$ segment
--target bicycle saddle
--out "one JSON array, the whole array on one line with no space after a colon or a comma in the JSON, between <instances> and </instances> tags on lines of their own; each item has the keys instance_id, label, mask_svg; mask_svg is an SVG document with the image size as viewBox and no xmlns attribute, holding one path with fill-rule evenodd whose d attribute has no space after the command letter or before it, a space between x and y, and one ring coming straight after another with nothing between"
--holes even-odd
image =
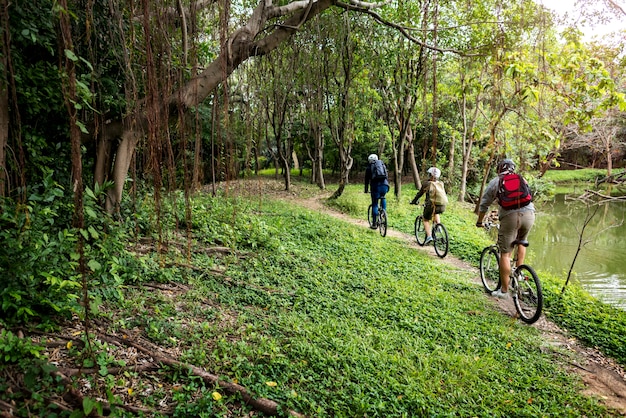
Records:
<instances>
[{"instance_id":1,"label":"bicycle saddle","mask_svg":"<svg viewBox=\"0 0 626 418\"><path fill-rule=\"evenodd\" d=\"M513 246L517 245L521 245L525 247L527 247L529 246L529 242L526 240L514 240L511 245Z\"/></svg>"}]
</instances>

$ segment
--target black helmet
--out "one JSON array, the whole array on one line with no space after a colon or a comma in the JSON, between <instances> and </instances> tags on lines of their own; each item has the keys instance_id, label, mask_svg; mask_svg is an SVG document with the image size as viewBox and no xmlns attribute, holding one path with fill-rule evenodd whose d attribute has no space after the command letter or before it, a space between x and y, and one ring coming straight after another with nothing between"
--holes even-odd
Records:
<instances>
[{"instance_id":1,"label":"black helmet","mask_svg":"<svg viewBox=\"0 0 626 418\"><path fill-rule=\"evenodd\" d=\"M507 172L511 173L515 171L516 166L514 162L510 159L506 158L499 162L498 166L497 167L498 174L506 173Z\"/></svg>"}]
</instances>

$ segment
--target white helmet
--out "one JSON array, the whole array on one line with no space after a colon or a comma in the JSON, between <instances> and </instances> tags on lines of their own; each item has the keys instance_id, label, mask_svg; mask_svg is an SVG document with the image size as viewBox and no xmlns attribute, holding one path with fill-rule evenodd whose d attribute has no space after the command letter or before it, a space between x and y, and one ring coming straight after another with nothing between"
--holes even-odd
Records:
<instances>
[{"instance_id":1,"label":"white helmet","mask_svg":"<svg viewBox=\"0 0 626 418\"><path fill-rule=\"evenodd\" d=\"M430 167L427 171L428 174L436 179L439 179L441 172L438 168L434 167Z\"/></svg>"},{"instance_id":2,"label":"white helmet","mask_svg":"<svg viewBox=\"0 0 626 418\"><path fill-rule=\"evenodd\" d=\"M376 154L372 154L368 156L368 163L373 163L378 160L378 156Z\"/></svg>"}]
</instances>

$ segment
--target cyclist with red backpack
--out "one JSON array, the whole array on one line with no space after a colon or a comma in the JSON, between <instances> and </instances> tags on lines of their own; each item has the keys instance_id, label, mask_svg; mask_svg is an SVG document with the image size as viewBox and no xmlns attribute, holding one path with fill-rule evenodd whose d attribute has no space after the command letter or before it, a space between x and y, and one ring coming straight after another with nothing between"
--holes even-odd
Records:
<instances>
[{"instance_id":1,"label":"cyclist with red backpack","mask_svg":"<svg viewBox=\"0 0 626 418\"><path fill-rule=\"evenodd\" d=\"M497 167L498 175L489 182L480 201L478 217L476 227L482 227L484 218L491 204L497 200L499 207L498 216L500 224L498 235L498 246L501 254L499 264L499 273L502 287L491 294L502 299L508 297L509 278L511 267L510 261L513 248L510 244L517 240L526 240L535 220L535 208L532 202L532 196L527 181L519 174L514 171L516 167L513 161L507 158L502 160ZM518 244L517 266L523 264L526 251L526 247Z\"/></svg>"}]
</instances>

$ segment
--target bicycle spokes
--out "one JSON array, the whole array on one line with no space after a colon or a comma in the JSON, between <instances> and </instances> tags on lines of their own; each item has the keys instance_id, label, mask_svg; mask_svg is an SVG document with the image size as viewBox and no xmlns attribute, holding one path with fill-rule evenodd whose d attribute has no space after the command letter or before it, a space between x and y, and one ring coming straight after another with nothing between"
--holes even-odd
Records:
<instances>
[{"instance_id":1,"label":"bicycle spokes","mask_svg":"<svg viewBox=\"0 0 626 418\"><path fill-rule=\"evenodd\" d=\"M528 323L533 323L539 319L542 310L543 300L541 286L538 277L532 268L526 264L518 267L511 282L515 285L514 300L516 308L522 320Z\"/></svg>"}]
</instances>

